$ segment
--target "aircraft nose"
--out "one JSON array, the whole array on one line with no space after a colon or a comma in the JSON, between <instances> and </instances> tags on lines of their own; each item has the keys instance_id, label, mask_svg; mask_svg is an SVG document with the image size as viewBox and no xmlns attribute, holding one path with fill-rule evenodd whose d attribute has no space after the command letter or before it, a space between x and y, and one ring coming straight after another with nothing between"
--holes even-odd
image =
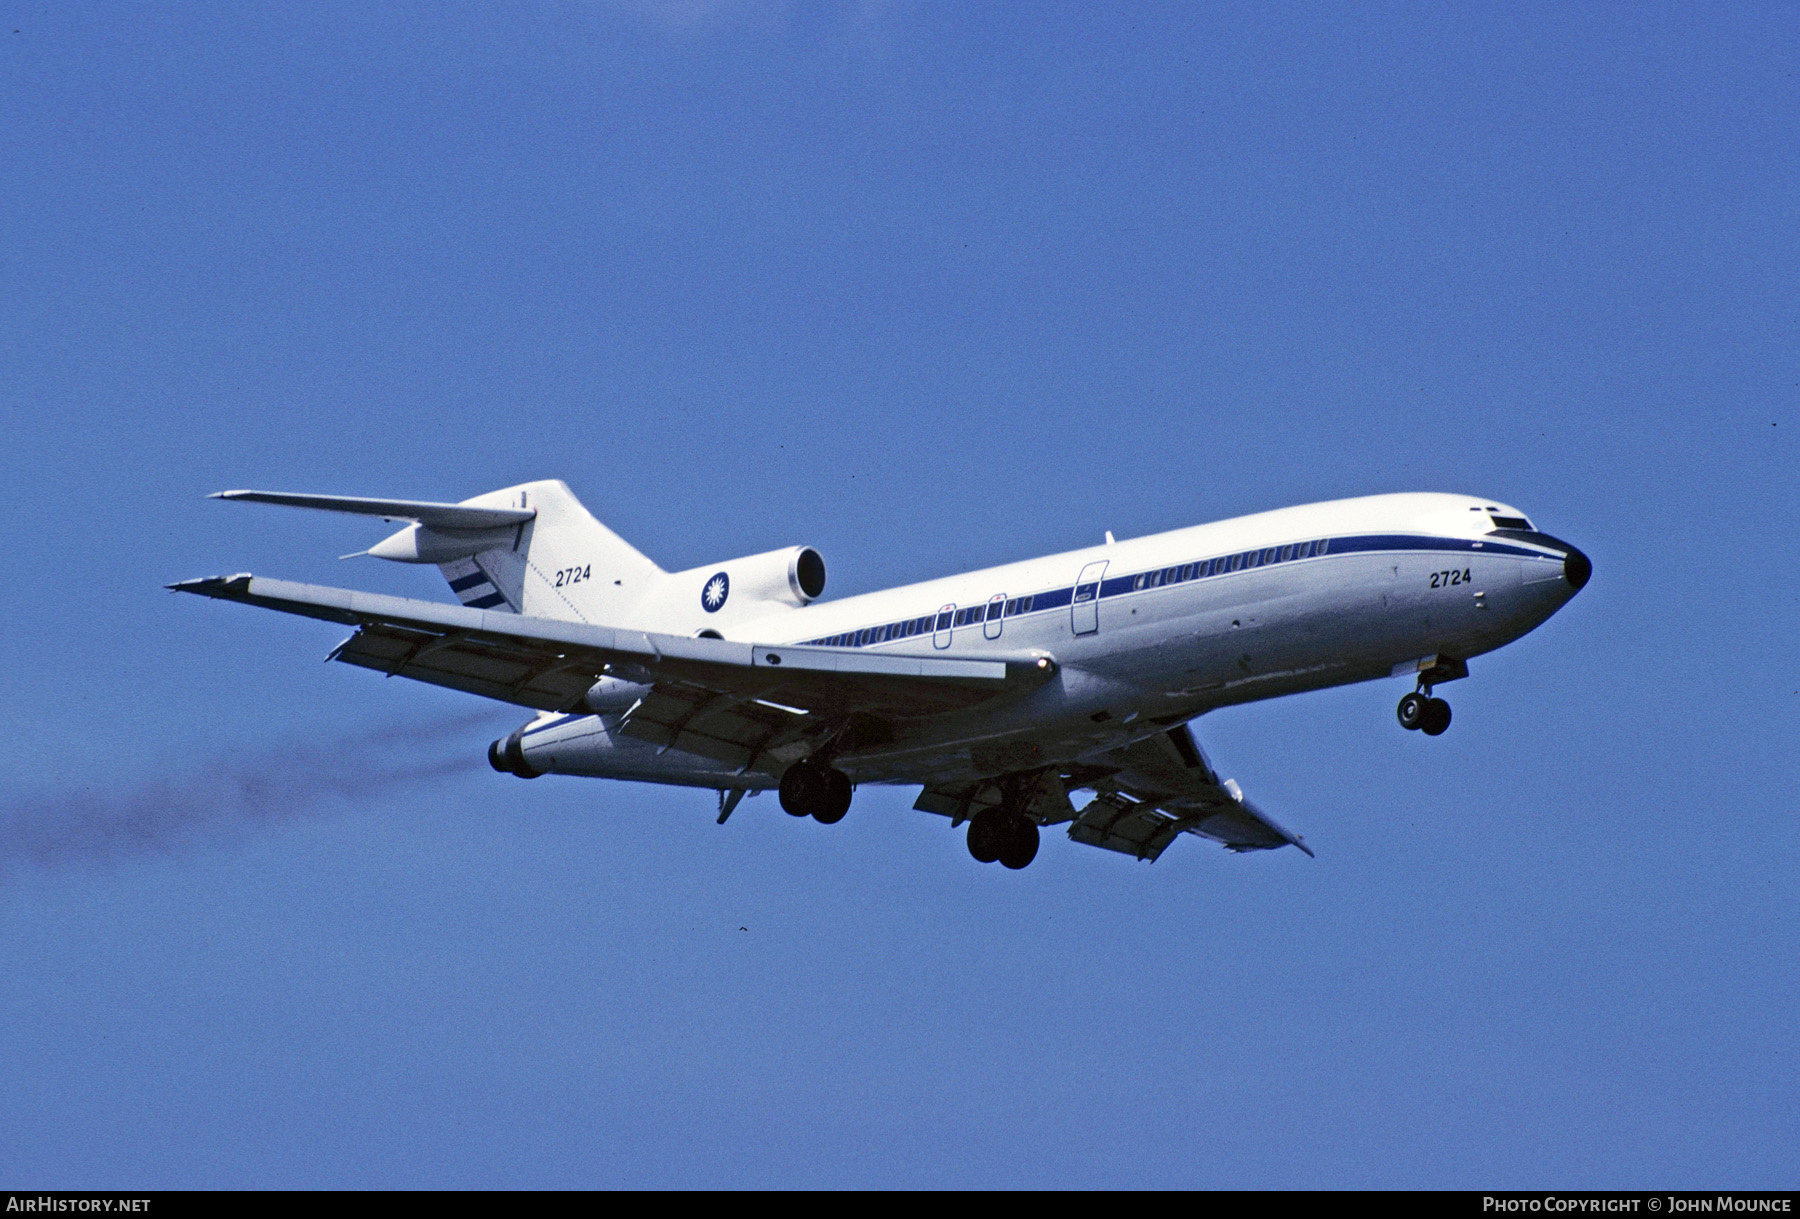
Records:
<instances>
[{"instance_id":1,"label":"aircraft nose","mask_svg":"<svg viewBox=\"0 0 1800 1219\"><path fill-rule=\"evenodd\" d=\"M1574 591L1580 591L1590 580L1593 568L1591 560L1583 552L1570 545L1564 558L1564 577Z\"/></svg>"}]
</instances>

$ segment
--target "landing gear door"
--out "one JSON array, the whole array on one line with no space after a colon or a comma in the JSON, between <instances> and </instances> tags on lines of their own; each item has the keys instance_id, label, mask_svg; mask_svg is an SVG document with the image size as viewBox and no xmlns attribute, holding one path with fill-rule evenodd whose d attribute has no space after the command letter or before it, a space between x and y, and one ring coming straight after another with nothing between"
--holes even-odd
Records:
<instances>
[{"instance_id":1,"label":"landing gear door","mask_svg":"<svg viewBox=\"0 0 1800 1219\"><path fill-rule=\"evenodd\" d=\"M1082 568L1073 592L1072 605L1072 631L1077 636L1095 633L1098 629L1098 604L1102 578L1109 562L1103 560L1088 564Z\"/></svg>"}]
</instances>

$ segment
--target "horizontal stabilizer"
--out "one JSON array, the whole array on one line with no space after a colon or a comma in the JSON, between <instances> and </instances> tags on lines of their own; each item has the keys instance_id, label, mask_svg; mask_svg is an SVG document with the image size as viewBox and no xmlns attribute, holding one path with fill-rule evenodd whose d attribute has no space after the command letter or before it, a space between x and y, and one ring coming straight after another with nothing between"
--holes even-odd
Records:
<instances>
[{"instance_id":1,"label":"horizontal stabilizer","mask_svg":"<svg viewBox=\"0 0 1800 1219\"><path fill-rule=\"evenodd\" d=\"M216 493L208 498L265 503L380 517L392 521L414 521L432 528L450 530L480 530L514 526L533 520L537 514L535 509L477 507L431 502L248 490L234 490Z\"/></svg>"}]
</instances>

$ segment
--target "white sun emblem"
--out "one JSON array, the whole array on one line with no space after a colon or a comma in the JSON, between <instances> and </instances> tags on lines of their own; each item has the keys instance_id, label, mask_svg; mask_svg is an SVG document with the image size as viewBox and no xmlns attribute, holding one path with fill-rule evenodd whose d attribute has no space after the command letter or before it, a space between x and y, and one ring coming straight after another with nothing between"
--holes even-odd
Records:
<instances>
[{"instance_id":1,"label":"white sun emblem","mask_svg":"<svg viewBox=\"0 0 1800 1219\"><path fill-rule=\"evenodd\" d=\"M726 601L729 589L728 575L724 572L719 572L706 583L702 592L702 607L709 613L718 611Z\"/></svg>"}]
</instances>

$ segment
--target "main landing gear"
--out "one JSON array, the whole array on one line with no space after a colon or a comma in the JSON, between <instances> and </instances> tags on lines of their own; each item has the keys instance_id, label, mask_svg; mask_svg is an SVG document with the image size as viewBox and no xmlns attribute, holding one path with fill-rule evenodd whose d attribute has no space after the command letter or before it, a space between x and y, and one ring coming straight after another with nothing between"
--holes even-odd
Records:
<instances>
[{"instance_id":1,"label":"main landing gear","mask_svg":"<svg viewBox=\"0 0 1800 1219\"><path fill-rule=\"evenodd\" d=\"M1017 870L1026 867L1035 858L1040 844L1039 826L1029 818L1007 807L985 808L970 819L967 835L968 848L973 858L982 863L999 862L1009 869Z\"/></svg>"},{"instance_id":2,"label":"main landing gear","mask_svg":"<svg viewBox=\"0 0 1800 1219\"><path fill-rule=\"evenodd\" d=\"M851 805L853 789L849 777L834 767L804 759L788 767L780 780L779 797L784 811L796 817L810 816L823 824L832 824L842 820Z\"/></svg>"},{"instance_id":3,"label":"main landing gear","mask_svg":"<svg viewBox=\"0 0 1800 1219\"><path fill-rule=\"evenodd\" d=\"M1452 717L1451 708L1445 700L1430 696L1430 687L1422 687L1420 691L1409 693L1400 700L1396 710L1397 717L1402 727L1408 730L1419 730L1430 736L1440 735L1449 727Z\"/></svg>"}]
</instances>

